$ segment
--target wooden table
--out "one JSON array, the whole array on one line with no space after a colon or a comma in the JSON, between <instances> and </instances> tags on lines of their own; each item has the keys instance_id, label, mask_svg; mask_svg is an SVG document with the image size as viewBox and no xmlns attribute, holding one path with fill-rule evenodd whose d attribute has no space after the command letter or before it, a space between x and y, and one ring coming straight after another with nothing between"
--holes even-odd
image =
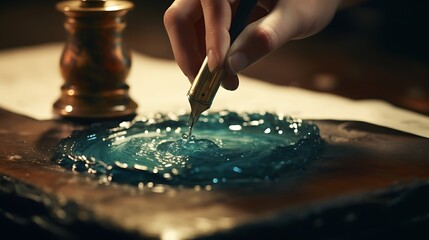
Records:
<instances>
[{"instance_id":1,"label":"wooden table","mask_svg":"<svg viewBox=\"0 0 429 240\"><path fill-rule=\"evenodd\" d=\"M144 237L163 238L167 236L181 238L196 238L247 239L251 237L285 238L290 237L315 238L372 238L425 233L425 227L428 223L429 177L428 145L429 139L419 137L360 122L315 121L326 144L320 159L302 169L290 172L288 178L259 185L245 186L241 189L208 191L196 191L192 189L174 189L162 193L123 185L102 185L95 179L83 174L75 174L63 169L51 161L53 149L61 139L69 135L75 129L80 129L86 126L59 120L39 121L2 110L0 114L0 221L6 232L26 236L37 235L60 238L79 238L104 237L137 238ZM14 232L22 227L25 231Z\"/></svg>"}]
</instances>

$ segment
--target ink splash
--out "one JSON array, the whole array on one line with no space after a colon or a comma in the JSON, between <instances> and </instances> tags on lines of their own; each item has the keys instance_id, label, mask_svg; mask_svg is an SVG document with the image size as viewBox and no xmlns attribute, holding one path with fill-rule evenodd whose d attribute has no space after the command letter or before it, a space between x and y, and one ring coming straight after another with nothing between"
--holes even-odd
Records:
<instances>
[{"instance_id":1,"label":"ink splash","mask_svg":"<svg viewBox=\"0 0 429 240\"><path fill-rule=\"evenodd\" d=\"M55 159L63 166L74 171L85 172L98 176L101 182L107 183L114 182L150 187L158 184L191 187L208 186L212 187L230 186L269 181L296 169L300 169L317 157L323 145L317 126L301 120L269 113L238 113L225 111L202 115L193 132L195 136L186 136L188 115L184 114L157 114L151 117L137 119L131 122L123 122L115 126L104 123L95 125L84 131L76 131L70 137L63 139L56 149Z\"/></svg>"}]
</instances>

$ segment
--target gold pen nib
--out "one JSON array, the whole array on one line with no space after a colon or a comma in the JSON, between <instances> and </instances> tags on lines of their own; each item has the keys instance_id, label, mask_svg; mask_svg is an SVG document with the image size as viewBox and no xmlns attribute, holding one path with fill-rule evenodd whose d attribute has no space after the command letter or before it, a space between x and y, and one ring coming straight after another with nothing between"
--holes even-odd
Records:
<instances>
[{"instance_id":1,"label":"gold pen nib","mask_svg":"<svg viewBox=\"0 0 429 240\"><path fill-rule=\"evenodd\" d=\"M195 121L195 116L194 116L191 114L190 114L188 122L188 127L189 125L187 138L188 140L190 139L192 135L192 131Z\"/></svg>"},{"instance_id":2,"label":"gold pen nib","mask_svg":"<svg viewBox=\"0 0 429 240\"><path fill-rule=\"evenodd\" d=\"M191 111L188 122L189 129L188 134L188 139L190 139L192 135L192 130L195 124L197 123L200 116L202 112L203 112L209 108L209 106L196 101L196 100L189 96L189 100L191 107Z\"/></svg>"}]
</instances>

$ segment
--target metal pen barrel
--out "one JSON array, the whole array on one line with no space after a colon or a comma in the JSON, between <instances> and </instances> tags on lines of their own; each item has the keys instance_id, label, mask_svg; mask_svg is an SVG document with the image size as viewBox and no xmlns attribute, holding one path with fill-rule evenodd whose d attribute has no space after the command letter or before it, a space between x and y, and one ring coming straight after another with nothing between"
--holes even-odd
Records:
<instances>
[{"instance_id":1,"label":"metal pen barrel","mask_svg":"<svg viewBox=\"0 0 429 240\"><path fill-rule=\"evenodd\" d=\"M199 72L196 77L188 92L188 97L193 100L198 102L204 105L207 105L207 108L211 108L210 107L223 79L225 73L224 70L221 70L211 73L208 66L208 61L207 57L206 57Z\"/></svg>"}]
</instances>

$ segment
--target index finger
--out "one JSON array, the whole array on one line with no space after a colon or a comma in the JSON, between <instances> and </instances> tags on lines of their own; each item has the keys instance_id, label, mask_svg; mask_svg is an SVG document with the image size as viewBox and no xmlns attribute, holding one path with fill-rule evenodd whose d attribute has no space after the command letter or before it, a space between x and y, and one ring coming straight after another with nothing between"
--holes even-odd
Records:
<instances>
[{"instance_id":1,"label":"index finger","mask_svg":"<svg viewBox=\"0 0 429 240\"><path fill-rule=\"evenodd\" d=\"M192 81L197 74L204 57L200 53L198 37L199 38L198 28L196 30L196 25L203 15L200 0L176 0L167 10L164 15L164 23L172 48L175 59L182 72Z\"/></svg>"},{"instance_id":2,"label":"index finger","mask_svg":"<svg viewBox=\"0 0 429 240\"><path fill-rule=\"evenodd\" d=\"M219 69L223 66L226 54L230 46L230 39L229 30L231 23L232 16L231 1L227 0L201 0L201 4L203 11L205 24L206 34L206 52L208 59L208 63L210 71L214 71Z\"/></svg>"}]
</instances>

